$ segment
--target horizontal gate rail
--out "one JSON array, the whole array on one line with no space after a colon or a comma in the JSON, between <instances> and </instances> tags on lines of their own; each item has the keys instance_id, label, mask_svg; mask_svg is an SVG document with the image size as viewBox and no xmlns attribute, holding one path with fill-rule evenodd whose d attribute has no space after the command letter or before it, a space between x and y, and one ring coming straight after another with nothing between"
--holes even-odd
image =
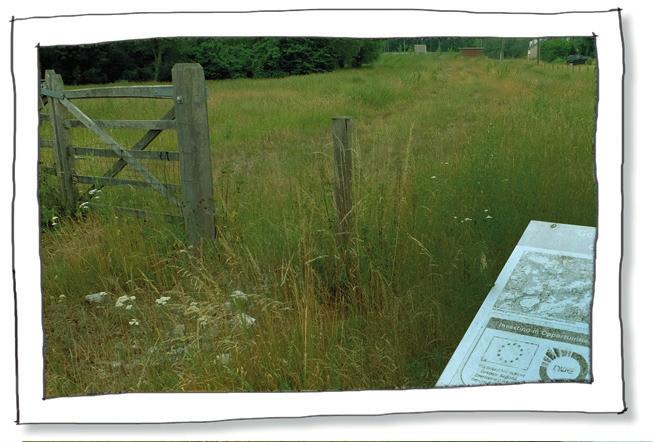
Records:
<instances>
[{"instance_id":1,"label":"horizontal gate rail","mask_svg":"<svg viewBox=\"0 0 653 442\"><path fill-rule=\"evenodd\" d=\"M129 153L134 153L138 151L142 151L163 131L154 129L149 131L134 144ZM103 174L103 177L114 177L120 173L127 165L127 162L121 158L122 159L117 160L109 170ZM175 119L175 107L171 107L161 119ZM103 187L101 186L95 186L95 188L100 189Z\"/></svg>"},{"instance_id":2,"label":"horizontal gate rail","mask_svg":"<svg viewBox=\"0 0 653 442\"><path fill-rule=\"evenodd\" d=\"M179 161L179 152L173 151L139 151L129 150L129 154L134 158L139 159L170 161ZM120 158L122 157L112 150L104 148L84 147L71 147L73 154L80 156L109 157L114 158Z\"/></svg>"},{"instance_id":3,"label":"horizontal gate rail","mask_svg":"<svg viewBox=\"0 0 653 442\"><path fill-rule=\"evenodd\" d=\"M173 86L120 86L116 87L93 88L75 89L69 89L61 91L57 91L51 90L45 87L41 89L41 95L60 99L66 98L71 99L108 98L150 98L171 99L175 98Z\"/></svg>"},{"instance_id":4,"label":"horizontal gate rail","mask_svg":"<svg viewBox=\"0 0 653 442\"><path fill-rule=\"evenodd\" d=\"M99 128L126 129L137 129L162 130L175 128L175 120L92 120ZM83 122L76 119L66 119L64 122L65 127L70 128L87 127Z\"/></svg>"},{"instance_id":5,"label":"horizontal gate rail","mask_svg":"<svg viewBox=\"0 0 653 442\"><path fill-rule=\"evenodd\" d=\"M145 187L152 188L151 183L139 180L123 179L102 177L98 176L78 175L73 175L73 181L84 184L92 184L106 186L118 185L138 187ZM167 189L173 190L180 189L180 185L165 183L160 184Z\"/></svg>"}]
</instances>

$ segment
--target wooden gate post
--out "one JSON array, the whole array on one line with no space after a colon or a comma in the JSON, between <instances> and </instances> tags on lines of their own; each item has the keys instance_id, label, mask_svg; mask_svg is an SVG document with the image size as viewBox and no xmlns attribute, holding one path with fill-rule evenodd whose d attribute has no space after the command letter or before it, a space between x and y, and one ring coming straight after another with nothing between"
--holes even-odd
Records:
<instances>
[{"instance_id":1,"label":"wooden gate post","mask_svg":"<svg viewBox=\"0 0 653 442\"><path fill-rule=\"evenodd\" d=\"M68 130L63 124L65 112L64 108L56 98L48 97L50 104L50 118L53 131L53 143L56 172L59 182L64 205L67 214L71 215L75 213L78 196L72 179L73 175L72 170L74 161L69 148L70 143ZM46 88L55 93L61 93L63 96L64 88L62 77L53 70L46 70L45 75Z\"/></svg>"},{"instance_id":2,"label":"wooden gate post","mask_svg":"<svg viewBox=\"0 0 653 442\"><path fill-rule=\"evenodd\" d=\"M206 87L204 73L202 66L196 63L181 63L173 65L172 76L176 97L175 114L178 143L180 155L180 165L182 201L181 206L186 228L187 240L192 244L197 244L203 239L214 239L216 233L215 226L211 159L210 150Z\"/></svg>"},{"instance_id":3,"label":"wooden gate post","mask_svg":"<svg viewBox=\"0 0 653 442\"><path fill-rule=\"evenodd\" d=\"M342 249L348 248L353 222L352 199L352 136L353 122L351 117L332 117L332 133L334 148L335 176L334 186L337 211L337 220L335 233L338 246Z\"/></svg>"}]
</instances>

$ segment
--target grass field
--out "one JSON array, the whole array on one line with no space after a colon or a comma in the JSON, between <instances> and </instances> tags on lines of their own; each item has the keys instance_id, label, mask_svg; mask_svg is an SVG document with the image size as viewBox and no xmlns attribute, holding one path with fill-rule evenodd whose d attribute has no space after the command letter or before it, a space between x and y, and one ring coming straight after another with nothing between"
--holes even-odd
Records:
<instances>
[{"instance_id":1,"label":"grass field","mask_svg":"<svg viewBox=\"0 0 653 442\"><path fill-rule=\"evenodd\" d=\"M41 233L42 282L44 301L46 392L47 397L127 391L270 391L417 388L432 387L530 219L595 226L597 214L593 143L595 128L596 79L594 70L555 70L521 60L503 62L446 55L385 55L373 67L278 79L209 81L208 92L218 239L200 250L184 247L181 227L162 220L142 220L105 213L91 213L79 220L61 219ZM355 300L334 296L342 276L334 237L333 166L330 117L349 114L355 121L354 191L355 230L351 253L358 284ZM80 107L94 118L144 119L161 117L171 103L153 100L80 101ZM99 198L125 205L166 209L153 193L105 188ZM43 178L40 192L42 215L50 218L51 180ZM102 173L111 162L82 160L75 166L87 173ZM105 290L112 299L100 306L84 302L84 295ZM72 142L79 146L98 144L83 129L74 129ZM162 135L152 149L175 147L174 132ZM174 162L156 169L160 177L175 182ZM142 133L118 130L113 134L128 145ZM231 296L235 290L250 296Z\"/></svg>"}]
</instances>

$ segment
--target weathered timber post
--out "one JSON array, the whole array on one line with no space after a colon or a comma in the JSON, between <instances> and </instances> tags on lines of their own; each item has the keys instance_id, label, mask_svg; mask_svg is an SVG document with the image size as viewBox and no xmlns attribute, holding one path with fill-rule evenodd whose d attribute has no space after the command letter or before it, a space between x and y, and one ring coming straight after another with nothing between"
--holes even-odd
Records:
<instances>
[{"instance_id":1,"label":"weathered timber post","mask_svg":"<svg viewBox=\"0 0 653 442\"><path fill-rule=\"evenodd\" d=\"M212 173L209 136L206 86L202 65L195 63L183 63L172 66L172 78L175 90L176 101L175 110L176 127L180 157L180 169L182 193L181 207L186 227L187 239L191 244L197 244L203 239L214 239L216 232L215 228Z\"/></svg>"},{"instance_id":2,"label":"weathered timber post","mask_svg":"<svg viewBox=\"0 0 653 442\"><path fill-rule=\"evenodd\" d=\"M352 142L353 122L351 117L332 117L332 133L334 148L335 178L334 185L335 197L337 212L337 217L335 231L337 245L343 251L347 248L350 240L353 223L352 198Z\"/></svg>"},{"instance_id":3,"label":"weathered timber post","mask_svg":"<svg viewBox=\"0 0 653 442\"><path fill-rule=\"evenodd\" d=\"M47 97L50 104L50 117L53 133L53 143L55 162L55 167L66 212L71 215L75 212L78 196L73 180L73 163L74 159L69 148L70 143L68 130L64 125L65 109L55 97ZM61 94L63 97L64 87L62 77L53 70L46 70L45 75L45 82L46 88L54 94Z\"/></svg>"}]
</instances>

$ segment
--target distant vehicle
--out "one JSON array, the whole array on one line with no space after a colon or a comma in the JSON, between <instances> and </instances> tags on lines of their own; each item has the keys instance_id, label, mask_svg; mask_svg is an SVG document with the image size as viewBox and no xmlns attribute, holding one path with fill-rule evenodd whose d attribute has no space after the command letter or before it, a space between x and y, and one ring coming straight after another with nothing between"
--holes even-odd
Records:
<instances>
[{"instance_id":1,"label":"distant vehicle","mask_svg":"<svg viewBox=\"0 0 653 442\"><path fill-rule=\"evenodd\" d=\"M586 63L589 59L589 57L581 55L571 55L566 58L566 63L569 64L575 65L582 64L586 64Z\"/></svg>"}]
</instances>

